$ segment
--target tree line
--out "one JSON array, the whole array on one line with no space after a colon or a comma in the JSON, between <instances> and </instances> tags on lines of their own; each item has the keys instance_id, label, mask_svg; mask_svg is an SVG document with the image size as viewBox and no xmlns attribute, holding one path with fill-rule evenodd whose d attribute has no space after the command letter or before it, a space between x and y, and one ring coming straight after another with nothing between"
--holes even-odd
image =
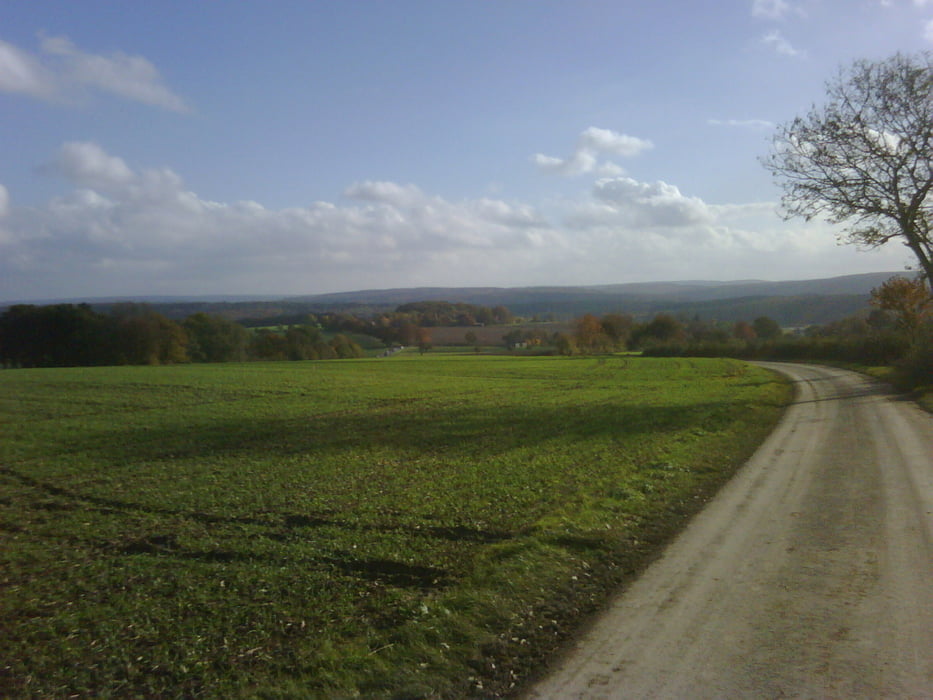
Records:
<instances>
[{"instance_id":1,"label":"tree line","mask_svg":"<svg viewBox=\"0 0 933 700\"><path fill-rule=\"evenodd\" d=\"M764 315L753 320L730 323L706 320L679 318L669 314L658 314L652 320L638 321L627 314L585 315L575 320L572 332L555 334L551 339L532 338L533 332L514 331L503 338L507 347L550 343L558 353L566 355L611 353L621 351L637 351L653 356L724 357L794 361L836 361L872 366L893 366L897 372L895 378L905 389L933 383L933 298L923 278L895 276L871 292L871 311L829 323L785 332L776 321Z\"/></svg>"},{"instance_id":2,"label":"tree line","mask_svg":"<svg viewBox=\"0 0 933 700\"><path fill-rule=\"evenodd\" d=\"M36 367L243 361L250 360L306 360L362 357L362 348L348 336L352 334L368 335L387 346L417 346L425 350L431 346L429 327L445 325L471 326L512 323L514 316L505 306L488 307L441 301L426 301L400 305L394 312L381 312L366 316L336 311L237 321L197 311L181 321L172 320L144 304L118 304L108 307L105 314L87 304L13 305L0 316L0 365L7 367Z\"/></svg>"},{"instance_id":3,"label":"tree line","mask_svg":"<svg viewBox=\"0 0 933 700\"><path fill-rule=\"evenodd\" d=\"M629 314L612 313L601 316L587 314L575 320L573 330L568 333L557 333L551 340L558 353L566 355L609 353L623 351L641 351L650 353L682 347L686 344L701 343L738 344L761 340L771 341L781 336L783 332L778 323L771 318L762 316L751 322L741 321L734 323L702 320L698 317L689 320L666 313L661 313L649 320L639 321Z\"/></svg>"},{"instance_id":4,"label":"tree line","mask_svg":"<svg viewBox=\"0 0 933 700\"><path fill-rule=\"evenodd\" d=\"M245 327L259 327L273 325L293 325L314 326L334 332L362 334L374 337L387 346L397 345L412 346L429 342L430 332L425 329L441 326L480 326L512 323L515 319L514 313L504 306L487 307L465 303L453 303L445 301L419 301L400 305L393 311L380 311L368 313L358 313L331 311L245 319L240 321Z\"/></svg>"},{"instance_id":5,"label":"tree line","mask_svg":"<svg viewBox=\"0 0 933 700\"><path fill-rule=\"evenodd\" d=\"M14 305L0 315L0 365L6 368L111 365L148 365L193 362L222 362L252 360L296 360L359 357L364 353L358 344L341 333L326 340L318 327L305 325L279 330L263 329L252 332L239 324L219 316L196 313L177 323L143 304L114 305L108 313L99 313L86 304L58 304L54 305Z\"/></svg>"},{"instance_id":6,"label":"tree line","mask_svg":"<svg viewBox=\"0 0 933 700\"><path fill-rule=\"evenodd\" d=\"M871 292L871 312L848 317L828 324L812 326L792 333L785 333L771 319L759 318L751 324L739 322L729 327L722 324L683 323L669 318L664 320L665 334L642 336L643 353L656 356L696 356L795 361L823 361L846 362L870 366L892 366L895 370L895 381L907 389L933 384L933 298L923 278L895 276Z\"/></svg>"}]
</instances>

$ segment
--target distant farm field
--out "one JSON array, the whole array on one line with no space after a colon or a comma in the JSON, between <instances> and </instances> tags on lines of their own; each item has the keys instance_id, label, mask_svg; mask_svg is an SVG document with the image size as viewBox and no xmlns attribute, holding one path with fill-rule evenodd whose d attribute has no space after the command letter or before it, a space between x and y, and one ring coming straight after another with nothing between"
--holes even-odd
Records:
<instances>
[{"instance_id":1,"label":"distant farm field","mask_svg":"<svg viewBox=\"0 0 933 700\"><path fill-rule=\"evenodd\" d=\"M401 355L388 359L326 362L25 370L0 371L0 696L319 697L465 697L508 693L607 590L632 574L650 554L747 457L777 419L790 394L786 384L763 370L728 360Z\"/></svg>"},{"instance_id":2,"label":"distant farm field","mask_svg":"<svg viewBox=\"0 0 933 700\"><path fill-rule=\"evenodd\" d=\"M427 332L433 344L437 346L504 346L504 338L508 333L517 331L538 333L548 337L552 336L556 333L571 333L573 329L573 323L551 322L532 323L467 327L459 326L438 326L427 328ZM467 341L466 336L469 332L475 339L472 343Z\"/></svg>"}]
</instances>

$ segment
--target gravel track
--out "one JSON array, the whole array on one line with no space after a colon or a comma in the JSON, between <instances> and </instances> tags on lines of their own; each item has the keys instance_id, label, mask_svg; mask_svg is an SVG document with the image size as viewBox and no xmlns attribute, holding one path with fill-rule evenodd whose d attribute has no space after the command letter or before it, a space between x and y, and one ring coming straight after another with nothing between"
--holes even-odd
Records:
<instances>
[{"instance_id":1,"label":"gravel track","mask_svg":"<svg viewBox=\"0 0 933 700\"><path fill-rule=\"evenodd\" d=\"M550 698L933 698L933 417L869 378L838 369L777 363L760 363L787 375L797 386L797 395L778 427L732 481L707 506L655 564L633 583L554 665L552 672L524 694L528 700Z\"/></svg>"}]
</instances>

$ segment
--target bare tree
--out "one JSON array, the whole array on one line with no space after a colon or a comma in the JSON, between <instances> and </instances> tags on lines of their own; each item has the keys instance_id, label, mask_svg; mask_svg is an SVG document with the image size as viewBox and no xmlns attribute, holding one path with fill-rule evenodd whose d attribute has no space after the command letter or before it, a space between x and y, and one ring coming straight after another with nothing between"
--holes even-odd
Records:
<instances>
[{"instance_id":1,"label":"bare tree","mask_svg":"<svg viewBox=\"0 0 933 700\"><path fill-rule=\"evenodd\" d=\"M912 251L928 283L933 284L933 195L933 55L927 52L916 55L897 54L880 62L856 61L827 84L827 103L777 128L771 154L762 161L783 187L782 207L785 218L826 216L830 222L846 224L845 241L872 248L897 238Z\"/></svg>"}]
</instances>

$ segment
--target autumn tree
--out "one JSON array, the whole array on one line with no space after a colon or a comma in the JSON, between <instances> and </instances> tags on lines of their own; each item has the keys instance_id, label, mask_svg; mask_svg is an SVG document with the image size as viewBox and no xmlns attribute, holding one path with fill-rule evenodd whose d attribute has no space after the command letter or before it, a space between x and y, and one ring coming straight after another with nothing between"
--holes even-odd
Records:
<instances>
[{"instance_id":1,"label":"autumn tree","mask_svg":"<svg viewBox=\"0 0 933 700\"><path fill-rule=\"evenodd\" d=\"M416 340L420 355L424 354L434 347L431 334L429 330L425 328L418 328L417 336Z\"/></svg>"},{"instance_id":2,"label":"autumn tree","mask_svg":"<svg viewBox=\"0 0 933 700\"><path fill-rule=\"evenodd\" d=\"M762 340L775 340L781 337L783 334L781 327L774 319L766 316L760 316L753 321L752 326L757 337Z\"/></svg>"},{"instance_id":3,"label":"autumn tree","mask_svg":"<svg viewBox=\"0 0 933 700\"><path fill-rule=\"evenodd\" d=\"M499 324L509 324L514 320L514 316L511 311L502 305L497 305L492 310L492 315L495 322Z\"/></svg>"},{"instance_id":4,"label":"autumn tree","mask_svg":"<svg viewBox=\"0 0 933 700\"><path fill-rule=\"evenodd\" d=\"M397 338L403 345L410 346L417 344L424 330L410 321L402 321L397 327Z\"/></svg>"},{"instance_id":5,"label":"autumn tree","mask_svg":"<svg viewBox=\"0 0 933 700\"><path fill-rule=\"evenodd\" d=\"M188 354L194 362L223 362L240 361L244 359L249 341L249 334L244 327L223 317L199 312L188 317L183 321L182 325L188 336Z\"/></svg>"},{"instance_id":6,"label":"autumn tree","mask_svg":"<svg viewBox=\"0 0 933 700\"><path fill-rule=\"evenodd\" d=\"M347 336L342 334L336 334L328 344L332 347L338 358L342 359L363 357L364 354L362 348L353 340Z\"/></svg>"},{"instance_id":7,"label":"autumn tree","mask_svg":"<svg viewBox=\"0 0 933 700\"><path fill-rule=\"evenodd\" d=\"M623 349L627 344L631 335L634 325L634 319L629 315L615 313L611 313L603 316L600 320L602 330L616 349Z\"/></svg>"},{"instance_id":8,"label":"autumn tree","mask_svg":"<svg viewBox=\"0 0 933 700\"><path fill-rule=\"evenodd\" d=\"M189 360L186 349L188 342L187 333L180 325L145 305L131 304L122 304L114 307L111 313L115 331L115 359L118 364L149 364L153 365L185 362Z\"/></svg>"},{"instance_id":9,"label":"autumn tree","mask_svg":"<svg viewBox=\"0 0 933 700\"><path fill-rule=\"evenodd\" d=\"M610 341L604 330L599 318L592 314L586 314L575 322L575 327L574 338L577 346L582 352L593 353L605 352L609 349Z\"/></svg>"},{"instance_id":10,"label":"autumn tree","mask_svg":"<svg viewBox=\"0 0 933 700\"><path fill-rule=\"evenodd\" d=\"M568 356L576 354L578 350L574 337L571 335L563 333L556 333L553 339L553 342L559 354Z\"/></svg>"},{"instance_id":11,"label":"autumn tree","mask_svg":"<svg viewBox=\"0 0 933 700\"><path fill-rule=\"evenodd\" d=\"M741 341L747 342L751 342L757 339L758 336L752 325L746 321L737 321L733 327L733 337Z\"/></svg>"},{"instance_id":12,"label":"autumn tree","mask_svg":"<svg viewBox=\"0 0 933 700\"><path fill-rule=\"evenodd\" d=\"M336 354L323 340L321 333L315 326L290 326L284 333L287 359L295 361L323 359L332 359Z\"/></svg>"},{"instance_id":13,"label":"autumn tree","mask_svg":"<svg viewBox=\"0 0 933 700\"><path fill-rule=\"evenodd\" d=\"M682 323L669 314L658 314L640 330L639 339L642 345L652 345L682 342L686 340L686 331Z\"/></svg>"},{"instance_id":14,"label":"autumn tree","mask_svg":"<svg viewBox=\"0 0 933 700\"><path fill-rule=\"evenodd\" d=\"M896 327L912 336L917 333L925 319L929 318L933 310L933 298L926 286L919 278L909 279L902 276L895 276L886 281L879 287L872 290L871 295L871 303L878 308L893 313Z\"/></svg>"},{"instance_id":15,"label":"autumn tree","mask_svg":"<svg viewBox=\"0 0 933 700\"><path fill-rule=\"evenodd\" d=\"M785 218L825 216L830 222L846 224L846 241L870 248L898 239L912 251L928 283L933 283L933 80L933 54L926 52L915 55L897 54L883 61L858 60L827 84L827 102L821 107L813 107L810 112L778 127L770 156L762 161L783 187L782 207Z\"/></svg>"},{"instance_id":16,"label":"autumn tree","mask_svg":"<svg viewBox=\"0 0 933 700\"><path fill-rule=\"evenodd\" d=\"M274 332L267 329L260 329L254 333L250 341L249 350L250 357L261 360L272 360L276 361L289 359L289 342L283 334Z\"/></svg>"}]
</instances>

